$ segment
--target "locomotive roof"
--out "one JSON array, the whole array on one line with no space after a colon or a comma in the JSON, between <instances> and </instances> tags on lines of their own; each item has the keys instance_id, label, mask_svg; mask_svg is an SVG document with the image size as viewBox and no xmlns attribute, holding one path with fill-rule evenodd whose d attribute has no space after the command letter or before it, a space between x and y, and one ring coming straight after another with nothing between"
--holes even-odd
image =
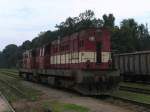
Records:
<instances>
[{"instance_id":1,"label":"locomotive roof","mask_svg":"<svg viewBox=\"0 0 150 112\"><path fill-rule=\"evenodd\" d=\"M68 41L70 39L73 39L77 37L78 33L79 33L90 30L94 30L101 29L102 30L107 29L103 27L99 28L91 27L89 28L80 30L80 31L72 33L73 34L62 37L59 39L57 39L51 42L53 45L61 43L59 42L61 41ZM71 37L72 38L70 38L70 37Z\"/></svg>"},{"instance_id":2,"label":"locomotive roof","mask_svg":"<svg viewBox=\"0 0 150 112\"><path fill-rule=\"evenodd\" d=\"M127 53L115 54L115 56L119 56L130 55L143 54L145 54L150 53L150 50L146 50L148 51L138 51L130 53Z\"/></svg>"},{"instance_id":3,"label":"locomotive roof","mask_svg":"<svg viewBox=\"0 0 150 112\"><path fill-rule=\"evenodd\" d=\"M73 37L73 35L76 35L80 32L90 30L94 30L98 29L105 30L109 30L107 28L103 27L98 28L94 27L88 27L90 28L80 30L80 31L72 33L71 35L65 36L62 38L60 38L64 40L62 41L65 41L71 37ZM48 43L41 46L40 47L28 50L27 50L23 53L28 52L32 52L32 51L40 48L45 46L46 45L52 44L56 44L60 43L60 40L56 39L57 40L54 40L50 42L48 42Z\"/></svg>"}]
</instances>

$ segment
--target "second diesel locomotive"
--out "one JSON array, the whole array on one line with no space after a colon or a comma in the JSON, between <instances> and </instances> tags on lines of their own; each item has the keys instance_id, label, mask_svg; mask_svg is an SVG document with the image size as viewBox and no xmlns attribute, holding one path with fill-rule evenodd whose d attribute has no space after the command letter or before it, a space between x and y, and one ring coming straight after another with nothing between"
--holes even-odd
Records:
<instances>
[{"instance_id":1,"label":"second diesel locomotive","mask_svg":"<svg viewBox=\"0 0 150 112\"><path fill-rule=\"evenodd\" d=\"M105 28L91 28L83 30L82 30L71 35L66 37L60 38L47 44L42 47L35 49L29 50L23 53L22 66L20 70L20 75L27 80L44 83L48 84L52 86L61 87L77 91L78 92L85 95L95 95L108 94L110 93L118 87L119 79L120 79L119 72L119 71L113 68L112 65L111 53L110 32Z\"/></svg>"}]
</instances>

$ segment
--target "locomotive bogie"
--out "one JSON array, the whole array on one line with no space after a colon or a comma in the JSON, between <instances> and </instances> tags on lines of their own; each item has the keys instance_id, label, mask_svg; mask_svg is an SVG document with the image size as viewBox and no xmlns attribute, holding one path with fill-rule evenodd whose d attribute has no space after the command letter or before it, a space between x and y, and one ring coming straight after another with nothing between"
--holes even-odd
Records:
<instances>
[{"instance_id":1,"label":"locomotive bogie","mask_svg":"<svg viewBox=\"0 0 150 112\"><path fill-rule=\"evenodd\" d=\"M119 72L117 71L112 70L106 71L107 70L99 71L95 71L73 70L40 70L42 71L37 70L33 70L33 73L31 69L30 72L31 72L29 75L28 71L24 70L21 71L23 72L20 72L26 80L28 80L36 82L42 82L40 83L46 84L57 87L60 87L72 90L74 90L84 95L96 95L109 94L113 92L116 88L120 80L120 77L118 76ZM39 77L36 76L40 76L40 78ZM40 79L40 81L38 80Z\"/></svg>"}]
</instances>

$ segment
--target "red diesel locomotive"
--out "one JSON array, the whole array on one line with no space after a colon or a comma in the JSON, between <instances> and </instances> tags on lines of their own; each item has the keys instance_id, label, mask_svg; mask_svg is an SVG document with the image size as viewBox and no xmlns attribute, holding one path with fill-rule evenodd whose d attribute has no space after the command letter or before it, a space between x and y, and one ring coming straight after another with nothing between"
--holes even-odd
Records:
<instances>
[{"instance_id":1,"label":"red diesel locomotive","mask_svg":"<svg viewBox=\"0 0 150 112\"><path fill-rule=\"evenodd\" d=\"M23 53L22 67L20 70L20 75L27 80L28 80L45 83L53 86L66 88L77 91L78 92L85 95L94 95L107 94L111 92L117 88L119 81L119 72L112 67L111 50L110 38L110 34L108 30L105 28L89 28L73 34L72 35L61 38L60 38L45 45L40 48L29 50Z\"/></svg>"}]
</instances>

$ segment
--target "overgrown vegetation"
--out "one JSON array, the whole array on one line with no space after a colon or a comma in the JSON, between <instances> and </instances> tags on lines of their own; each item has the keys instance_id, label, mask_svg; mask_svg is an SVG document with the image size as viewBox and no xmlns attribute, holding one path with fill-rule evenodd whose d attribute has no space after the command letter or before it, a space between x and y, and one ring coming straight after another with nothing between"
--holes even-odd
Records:
<instances>
[{"instance_id":1,"label":"overgrown vegetation","mask_svg":"<svg viewBox=\"0 0 150 112\"><path fill-rule=\"evenodd\" d=\"M150 49L150 33L149 35L147 24L146 25L142 24L138 24L133 18L127 19L122 20L119 26L115 26L115 18L113 14L107 14L109 15L104 14L102 18L96 18L94 12L90 10L88 10L75 17L69 17L63 22L55 26L57 30L53 31L49 30L41 33L31 41L28 40L24 42L21 46L18 46L11 44L5 47L5 49L1 52L0 53L0 67L5 67L9 68L18 67L17 63L18 63L22 56L22 52L29 49L34 49L60 37L61 38L65 36L81 30L84 29L91 27L107 27L111 31L112 37L111 35L112 46L112 50L114 50L118 52L130 52L142 50L146 50Z\"/></svg>"},{"instance_id":2,"label":"overgrown vegetation","mask_svg":"<svg viewBox=\"0 0 150 112\"><path fill-rule=\"evenodd\" d=\"M9 75L7 74L7 70L5 75L3 70L0 70L0 90L5 97L7 98L9 102L14 102L20 99L22 99L32 101L36 101L41 94L42 94L41 92L26 86L22 85L21 80L18 78L16 78L17 73L16 75L16 73Z\"/></svg>"},{"instance_id":3,"label":"overgrown vegetation","mask_svg":"<svg viewBox=\"0 0 150 112\"><path fill-rule=\"evenodd\" d=\"M143 94L139 93L130 92L126 91L117 91L113 94L111 95L118 98L119 98L128 100L137 102L146 104L150 104L150 95Z\"/></svg>"},{"instance_id":4,"label":"overgrown vegetation","mask_svg":"<svg viewBox=\"0 0 150 112\"><path fill-rule=\"evenodd\" d=\"M142 89L150 91L150 85L149 84L135 83L125 82L121 82L120 85L121 86L127 87L136 88Z\"/></svg>"},{"instance_id":5,"label":"overgrown vegetation","mask_svg":"<svg viewBox=\"0 0 150 112\"><path fill-rule=\"evenodd\" d=\"M62 103L57 101L52 101L54 102L43 102L43 108L46 110L52 110L54 112L90 112L90 109L89 109L85 107L80 106L75 104Z\"/></svg>"},{"instance_id":6,"label":"overgrown vegetation","mask_svg":"<svg viewBox=\"0 0 150 112\"><path fill-rule=\"evenodd\" d=\"M19 74L17 74L17 70L13 69L0 69L0 90L2 93L6 98L14 107L16 111L17 112L47 112L50 110L53 112L91 112L90 109L74 104L64 103L57 101L49 99L43 99L42 97L43 93L41 91L33 89L33 88L25 86L25 85L21 83L21 79L15 77ZM9 74L10 73L12 74Z\"/></svg>"}]
</instances>

